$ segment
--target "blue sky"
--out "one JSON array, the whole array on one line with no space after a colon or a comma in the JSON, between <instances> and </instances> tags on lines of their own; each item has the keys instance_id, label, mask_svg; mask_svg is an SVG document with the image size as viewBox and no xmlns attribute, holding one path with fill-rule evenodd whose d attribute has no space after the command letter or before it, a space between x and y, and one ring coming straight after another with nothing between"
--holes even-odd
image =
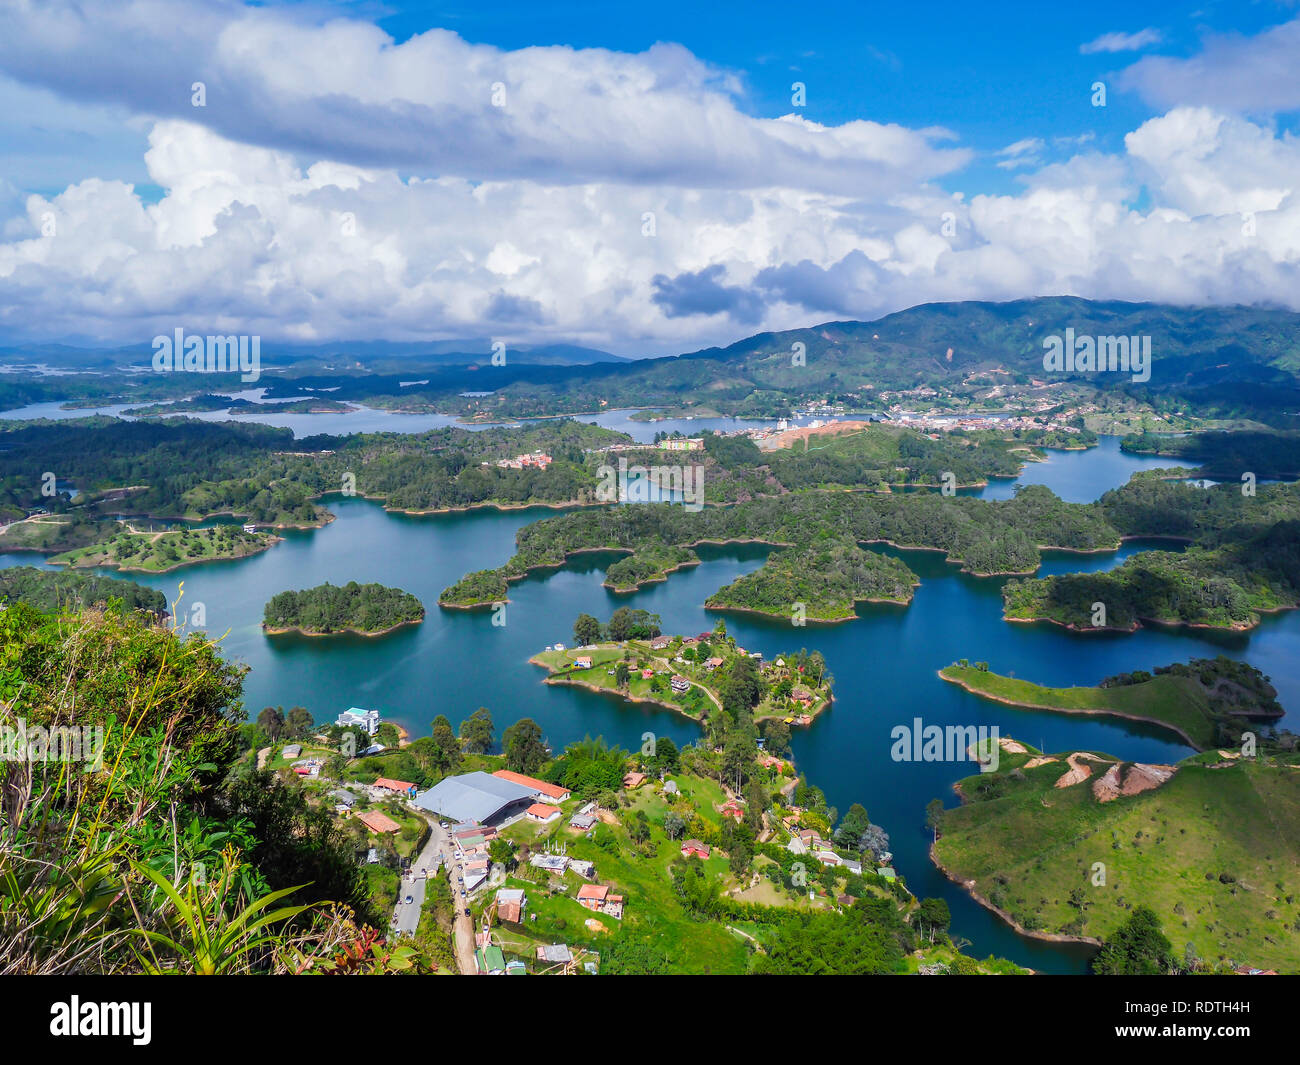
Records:
<instances>
[{"instance_id":1,"label":"blue sky","mask_svg":"<svg viewBox=\"0 0 1300 1065\"><path fill-rule=\"evenodd\" d=\"M0 338L131 341L185 319L293 338L499 336L509 341L576 341L634 354L687 350L769 328L883 314L921 301L1050 295L1295 306L1300 297L1300 140L1300 10L1295 3L1123 4L752 4L295 3L248 5L232 0L18 0L0 9ZM1105 83L1106 107L1093 106L1094 82ZM792 101L792 83L806 86L803 106Z\"/></svg>"},{"instance_id":2,"label":"blue sky","mask_svg":"<svg viewBox=\"0 0 1300 1065\"><path fill-rule=\"evenodd\" d=\"M680 42L702 59L744 75L745 106L752 114L774 116L790 111L791 83L802 80L808 87L805 115L818 122L836 124L864 116L914 127L948 126L972 147L991 153L1024 138L1078 138L1092 133L1103 147L1113 145L1155 110L1133 92L1111 92L1105 110L1090 105L1092 83L1107 81L1141 54L1184 56L1196 52L1205 34L1228 33L1250 36L1297 13L1292 3L1127 3L1107 0L1085 3L855 3L836 0L808 4L661 2L650 4L572 3L542 4L503 0L491 3L361 3L348 6L360 15L368 14L399 41L436 25L452 29L468 40L513 49L546 44L640 52L658 41ZM1081 53L1080 48L1108 33L1149 29L1160 32L1160 43L1140 51ZM978 191L1012 189L1015 176L982 160L962 175L964 187Z\"/></svg>"}]
</instances>

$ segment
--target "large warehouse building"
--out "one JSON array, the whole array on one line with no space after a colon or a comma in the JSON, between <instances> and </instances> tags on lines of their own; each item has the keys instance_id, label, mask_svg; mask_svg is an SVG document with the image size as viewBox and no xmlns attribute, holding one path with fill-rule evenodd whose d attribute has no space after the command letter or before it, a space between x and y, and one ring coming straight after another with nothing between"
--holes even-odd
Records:
<instances>
[{"instance_id":1,"label":"large warehouse building","mask_svg":"<svg viewBox=\"0 0 1300 1065\"><path fill-rule=\"evenodd\" d=\"M415 804L441 818L457 822L475 821L484 824L493 824L525 809L535 801L537 792L534 787L479 771L446 778L416 798Z\"/></svg>"}]
</instances>

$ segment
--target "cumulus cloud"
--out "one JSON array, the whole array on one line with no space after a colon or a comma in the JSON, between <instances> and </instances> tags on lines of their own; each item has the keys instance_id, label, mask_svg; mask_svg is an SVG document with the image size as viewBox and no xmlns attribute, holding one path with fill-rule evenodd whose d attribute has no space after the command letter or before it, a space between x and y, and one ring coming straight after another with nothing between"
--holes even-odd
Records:
<instances>
[{"instance_id":1,"label":"cumulus cloud","mask_svg":"<svg viewBox=\"0 0 1300 1065\"><path fill-rule=\"evenodd\" d=\"M395 170L322 162L303 168L287 153L231 142L191 122L161 121L150 134L145 166L164 197L148 204L126 183L87 179L52 197L31 196L0 242L0 332L34 338L88 335L137 342L178 325L296 339L389 337L393 340L491 334L509 340L567 339L633 352L688 350L761 329L789 328L822 317L869 317L925 301L1066 293L1103 298L1300 305L1300 144L1248 119L1185 107L1148 121L1128 135L1123 154L1092 152L1023 175L1020 193L960 198L926 187L902 187L885 202L785 188L750 190L401 177Z\"/></svg>"},{"instance_id":2,"label":"cumulus cloud","mask_svg":"<svg viewBox=\"0 0 1300 1065\"><path fill-rule=\"evenodd\" d=\"M1136 91L1150 104L1161 109L1190 104L1251 113L1292 112L1300 107L1300 19L1295 19L1250 37L1235 34L1209 36L1200 53L1187 58L1145 57L1122 72L1120 87Z\"/></svg>"},{"instance_id":3,"label":"cumulus cloud","mask_svg":"<svg viewBox=\"0 0 1300 1065\"><path fill-rule=\"evenodd\" d=\"M1163 37L1160 31L1154 28L1146 28L1132 33L1116 32L1106 33L1079 47L1080 54L1114 53L1139 50L1160 43Z\"/></svg>"},{"instance_id":4,"label":"cumulus cloud","mask_svg":"<svg viewBox=\"0 0 1300 1065\"><path fill-rule=\"evenodd\" d=\"M1183 302L1263 302L1300 308L1300 143L1266 123L1207 106L1177 106L1130 131L1120 151L1097 151L1089 137L1023 138L994 155L1017 169L1017 192L966 197L940 189L934 176L967 153L943 132L861 122L825 127L799 119L754 119L739 111L735 85L678 47L632 55L553 48L500 52L435 31L399 45L364 24L288 22L285 14L206 2L182 8L193 24L177 24L176 6L136 0L109 8L88 0L82 6L11 4L0 18L0 68L86 96L112 90L122 108L151 113L141 169L157 195L90 175L43 196L0 189L12 208L0 222L0 336L7 340L80 338L130 344L180 326L194 332L248 332L281 339L434 339L489 335L508 342L566 340L636 354L683 351L830 318L869 318L921 302L1057 294ZM54 56L43 74L12 43L15 20L28 29L30 50ZM175 40L152 67L139 43L127 48L132 26L151 41ZM505 116L477 93L495 78L508 87ZM195 69L208 81L208 108L188 106Z\"/></svg>"},{"instance_id":5,"label":"cumulus cloud","mask_svg":"<svg viewBox=\"0 0 1300 1065\"><path fill-rule=\"evenodd\" d=\"M887 192L900 181L924 181L964 166L970 153L944 144L947 133L860 120L828 128L794 115L767 119L746 115L738 105L740 87L735 77L705 64L680 45L658 44L635 56L597 48L533 47L509 51L469 42L438 28L398 43L373 24L343 19L313 24L302 11L245 7L216 0L19 0L0 8L0 71L78 99L118 103L140 113L198 123L229 139L344 163L494 180L518 178L558 184L594 181L722 187L788 186L863 194ZM202 107L193 88L202 82Z\"/></svg>"}]
</instances>

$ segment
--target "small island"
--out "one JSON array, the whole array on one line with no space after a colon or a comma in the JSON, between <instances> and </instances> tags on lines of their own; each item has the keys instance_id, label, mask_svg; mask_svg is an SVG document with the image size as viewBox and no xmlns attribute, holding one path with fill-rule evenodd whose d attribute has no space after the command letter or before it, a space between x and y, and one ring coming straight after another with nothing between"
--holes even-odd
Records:
<instances>
[{"instance_id":1,"label":"small island","mask_svg":"<svg viewBox=\"0 0 1300 1065\"><path fill-rule=\"evenodd\" d=\"M705 603L707 609L749 612L785 619L797 612L802 620L822 622L848 621L856 617L857 602L910 603L920 579L899 559L864 550L850 539L793 547L775 552L761 569L743 576L712 595Z\"/></svg>"},{"instance_id":2,"label":"small island","mask_svg":"<svg viewBox=\"0 0 1300 1065\"><path fill-rule=\"evenodd\" d=\"M245 558L265 550L280 541L280 537L267 532L253 531L229 524L200 529L173 529L158 531L142 531L124 520L112 538L58 554L49 560L52 565L66 565L73 568L112 567L124 572L162 573L197 563Z\"/></svg>"},{"instance_id":3,"label":"small island","mask_svg":"<svg viewBox=\"0 0 1300 1065\"><path fill-rule=\"evenodd\" d=\"M574 626L578 649L550 646L529 661L548 670L547 683L572 685L619 696L634 702L651 702L703 723L718 715L750 717L753 721L806 726L831 705L833 679L820 652L785 652L768 663L759 652L748 651L727 635L724 622L713 631L694 635L661 635L657 615L625 607L617 609L606 626L590 615L580 615Z\"/></svg>"},{"instance_id":4,"label":"small island","mask_svg":"<svg viewBox=\"0 0 1300 1065\"><path fill-rule=\"evenodd\" d=\"M321 636L351 633L368 636L384 635L404 626L421 623L425 610L419 599L407 592L376 583L360 584L354 581L341 587L327 583L305 590L280 592L265 605L262 627L267 634L275 635L293 632L309 636Z\"/></svg>"}]
</instances>

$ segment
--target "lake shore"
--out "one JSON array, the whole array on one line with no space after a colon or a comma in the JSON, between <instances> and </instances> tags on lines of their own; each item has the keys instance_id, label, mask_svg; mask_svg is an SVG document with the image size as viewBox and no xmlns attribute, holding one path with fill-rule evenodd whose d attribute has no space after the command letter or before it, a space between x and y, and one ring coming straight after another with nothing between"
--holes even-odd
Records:
<instances>
[{"instance_id":1,"label":"lake shore","mask_svg":"<svg viewBox=\"0 0 1300 1065\"><path fill-rule=\"evenodd\" d=\"M381 630L369 630L347 627L327 632L317 632L294 626L272 628L262 622L261 627L264 634L270 636L293 634L311 638L322 638L350 634L370 638L377 638L405 628L423 624L424 617L401 622Z\"/></svg>"},{"instance_id":2,"label":"lake shore","mask_svg":"<svg viewBox=\"0 0 1300 1065\"><path fill-rule=\"evenodd\" d=\"M997 703L1028 709L1041 710L1073 715L1113 717L1157 726L1175 733L1190 747L1199 752L1207 749L1196 742L1181 728L1158 718L1105 708L1064 707L1043 702L1019 700L985 691L958 677L947 675L944 668L935 672L940 678L978 697Z\"/></svg>"}]
</instances>

